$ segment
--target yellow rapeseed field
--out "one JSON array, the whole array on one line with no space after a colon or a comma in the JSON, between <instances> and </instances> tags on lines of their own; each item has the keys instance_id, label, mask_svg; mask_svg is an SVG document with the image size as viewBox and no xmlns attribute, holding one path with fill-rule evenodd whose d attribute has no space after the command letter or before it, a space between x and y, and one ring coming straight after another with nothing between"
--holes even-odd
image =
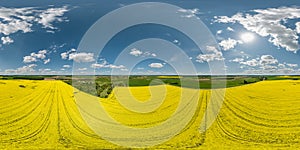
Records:
<instances>
[{"instance_id":1,"label":"yellow rapeseed field","mask_svg":"<svg viewBox=\"0 0 300 150\"><path fill-rule=\"evenodd\" d=\"M219 114L215 121L205 133L199 133L199 127L205 113L204 113L211 94L211 90L200 90L199 100L196 111L191 120L181 132L168 141L150 148L156 149L185 148L210 149L254 149L259 148L274 149L290 148L292 149L300 147L300 81L292 80L284 80L280 81L267 81L236 87L226 89L226 96ZM0 149L116 149L127 148L110 143L100 137L91 130L80 115L73 92L87 98L92 96L74 89L70 86L60 81L40 81L18 80L0 80ZM117 100L115 93L122 94L123 90L121 87L114 89L113 93L106 99L99 99L99 105L101 104L110 116L122 124L135 128L147 128L159 125L170 117L174 113L180 102L180 95L181 87L166 86L167 94L163 96L166 100L154 111L140 114L129 110L123 107ZM152 97L148 87L131 87L130 90L134 97L143 102ZM159 96L161 86L154 86L152 92L156 90ZM196 89L188 89L192 91Z\"/></svg>"}]
</instances>

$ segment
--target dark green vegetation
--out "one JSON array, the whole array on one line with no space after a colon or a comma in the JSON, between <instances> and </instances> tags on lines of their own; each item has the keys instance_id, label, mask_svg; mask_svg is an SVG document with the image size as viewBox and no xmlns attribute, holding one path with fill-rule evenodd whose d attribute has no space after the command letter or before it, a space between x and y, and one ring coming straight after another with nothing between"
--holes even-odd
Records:
<instances>
[{"instance_id":1,"label":"dark green vegetation","mask_svg":"<svg viewBox=\"0 0 300 150\"><path fill-rule=\"evenodd\" d=\"M236 75L222 76L200 76L196 77L188 76L128 76L70 76L54 76L49 75L45 76L39 75L34 76L0 76L1 79L5 79L9 80L16 79L39 80L62 80L68 84L72 85L82 91L104 98L108 97L111 92L115 86L141 86L156 85L165 84L184 87L191 88L197 88L206 89L232 87L258 82L264 80L296 80L300 79L300 76L240 76Z\"/></svg>"}]
</instances>

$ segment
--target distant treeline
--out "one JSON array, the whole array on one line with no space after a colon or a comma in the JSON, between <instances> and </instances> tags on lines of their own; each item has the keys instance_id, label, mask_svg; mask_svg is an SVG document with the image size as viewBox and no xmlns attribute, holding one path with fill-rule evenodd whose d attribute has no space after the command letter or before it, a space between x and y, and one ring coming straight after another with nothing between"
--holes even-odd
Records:
<instances>
[{"instance_id":1,"label":"distant treeline","mask_svg":"<svg viewBox=\"0 0 300 150\"><path fill-rule=\"evenodd\" d=\"M27 76L2 76L2 79L5 80L19 79L28 80L45 80L43 79L47 76L37 76L27 75L29 76L25 75Z\"/></svg>"},{"instance_id":2,"label":"distant treeline","mask_svg":"<svg viewBox=\"0 0 300 150\"><path fill-rule=\"evenodd\" d=\"M23 76L20 75L16 76L1 76L0 78L9 80L12 79L37 80L43 80L47 79L56 80L60 80L66 83L75 87L80 90L93 95L103 98L107 98L115 86L140 86L159 85L163 83L169 85L190 88L199 88L204 89L221 88L225 88L239 86L258 82L266 80L296 80L300 79L300 76L272 76L260 75L262 76L254 75L239 75L217 76L207 76L209 75L201 76L178 76L174 75L170 76L156 76L152 75L144 76L140 75L128 76L75 76L68 75L62 76L46 75L48 76L38 75L33 76L29 75L25 75ZM110 81L113 79L114 82Z\"/></svg>"}]
</instances>

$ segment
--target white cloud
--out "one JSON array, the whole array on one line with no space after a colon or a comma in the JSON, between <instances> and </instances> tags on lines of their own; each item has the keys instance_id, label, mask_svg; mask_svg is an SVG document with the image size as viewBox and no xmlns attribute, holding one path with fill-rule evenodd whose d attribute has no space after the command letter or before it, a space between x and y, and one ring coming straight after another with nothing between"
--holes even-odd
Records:
<instances>
[{"instance_id":1,"label":"white cloud","mask_svg":"<svg viewBox=\"0 0 300 150\"><path fill-rule=\"evenodd\" d=\"M214 46L207 46L206 49L207 52L214 52L214 53L218 51L216 47Z\"/></svg>"},{"instance_id":2,"label":"white cloud","mask_svg":"<svg viewBox=\"0 0 300 150\"><path fill-rule=\"evenodd\" d=\"M14 33L20 31L24 33L30 32L34 31L31 28L32 24L29 23L25 21L18 20L12 19L13 20L9 20L8 23L0 22L0 33L4 34L5 35L9 35ZM0 18L2 18L1 16Z\"/></svg>"},{"instance_id":3,"label":"white cloud","mask_svg":"<svg viewBox=\"0 0 300 150\"><path fill-rule=\"evenodd\" d=\"M144 52L143 55L143 57L150 56L155 57L158 56L154 53L148 52Z\"/></svg>"},{"instance_id":4,"label":"white cloud","mask_svg":"<svg viewBox=\"0 0 300 150\"><path fill-rule=\"evenodd\" d=\"M152 63L148 65L149 67L154 68L161 68L165 66L161 63Z\"/></svg>"},{"instance_id":5,"label":"white cloud","mask_svg":"<svg viewBox=\"0 0 300 150\"><path fill-rule=\"evenodd\" d=\"M93 68L103 68L118 69L124 70L127 68L123 65L118 65L110 64L104 59L103 58L101 63L95 63L90 66Z\"/></svg>"},{"instance_id":6,"label":"white cloud","mask_svg":"<svg viewBox=\"0 0 300 150\"><path fill-rule=\"evenodd\" d=\"M245 60L241 58L237 58L233 60L230 61L232 62L236 62L240 64L241 64L240 68L245 70L244 73L249 74L285 74L296 73L298 65L299 64L294 64L283 62L285 63L281 63L275 58L271 55L263 55L254 59L249 60Z\"/></svg>"},{"instance_id":7,"label":"white cloud","mask_svg":"<svg viewBox=\"0 0 300 150\"><path fill-rule=\"evenodd\" d=\"M286 65L290 67L294 68L298 67L298 64L291 64L287 63Z\"/></svg>"},{"instance_id":8,"label":"white cloud","mask_svg":"<svg viewBox=\"0 0 300 150\"><path fill-rule=\"evenodd\" d=\"M100 64L97 63L93 64L90 66L93 68L103 68L118 69L124 69L127 68L123 65L119 65L107 64L108 65L104 64Z\"/></svg>"},{"instance_id":9,"label":"white cloud","mask_svg":"<svg viewBox=\"0 0 300 150\"><path fill-rule=\"evenodd\" d=\"M68 60L69 54L76 52L76 49L72 48L72 49L66 52L64 52L60 54L62 59L66 60L67 58Z\"/></svg>"},{"instance_id":10,"label":"white cloud","mask_svg":"<svg viewBox=\"0 0 300 150\"><path fill-rule=\"evenodd\" d=\"M234 58L233 60L229 60L229 62L239 62L237 63L242 62L244 61L244 58Z\"/></svg>"},{"instance_id":11,"label":"white cloud","mask_svg":"<svg viewBox=\"0 0 300 150\"><path fill-rule=\"evenodd\" d=\"M14 40L7 36L8 37L1 37L2 43L5 44L9 44L14 42Z\"/></svg>"},{"instance_id":12,"label":"white cloud","mask_svg":"<svg viewBox=\"0 0 300 150\"><path fill-rule=\"evenodd\" d=\"M241 64L250 66L254 67L259 65L259 63L256 59L252 59L247 61L242 62L244 61L238 62Z\"/></svg>"},{"instance_id":13,"label":"white cloud","mask_svg":"<svg viewBox=\"0 0 300 150\"><path fill-rule=\"evenodd\" d=\"M67 59L68 57L68 56L67 52L63 52L62 54L61 52L61 58L63 59Z\"/></svg>"},{"instance_id":14,"label":"white cloud","mask_svg":"<svg viewBox=\"0 0 300 150\"><path fill-rule=\"evenodd\" d=\"M196 61L201 63L205 62L209 62L217 60L218 61L224 60L222 53L223 52L218 51L216 47L212 46L207 46L206 49L207 52L210 52L207 54L200 54L196 57L197 59Z\"/></svg>"},{"instance_id":15,"label":"white cloud","mask_svg":"<svg viewBox=\"0 0 300 150\"><path fill-rule=\"evenodd\" d=\"M252 10L255 14L252 15L248 13L244 14L238 13L230 17L224 16L215 17L216 22L223 23L238 23L242 25L246 30L254 32L263 37L269 37L269 42L273 43L276 46L284 48L288 51L296 52L299 48L297 31L294 30L282 24L284 21L291 19L300 19L300 8L292 7L279 7L281 8L276 8L260 9Z\"/></svg>"},{"instance_id":16,"label":"white cloud","mask_svg":"<svg viewBox=\"0 0 300 150\"><path fill-rule=\"evenodd\" d=\"M285 64L279 63L278 66L280 68L284 68L285 66Z\"/></svg>"},{"instance_id":17,"label":"white cloud","mask_svg":"<svg viewBox=\"0 0 300 150\"><path fill-rule=\"evenodd\" d=\"M278 69L277 72L281 74L291 74L296 72L297 71L291 68L284 68L282 69ZM298 72L298 74L299 74L299 73Z\"/></svg>"},{"instance_id":18,"label":"white cloud","mask_svg":"<svg viewBox=\"0 0 300 150\"><path fill-rule=\"evenodd\" d=\"M174 41L173 39L173 43L177 44L178 42L179 44L179 41L175 39Z\"/></svg>"},{"instance_id":19,"label":"white cloud","mask_svg":"<svg viewBox=\"0 0 300 150\"><path fill-rule=\"evenodd\" d=\"M296 25L296 31L299 35L300 33L300 22L298 22L294 25Z\"/></svg>"},{"instance_id":20,"label":"white cloud","mask_svg":"<svg viewBox=\"0 0 300 150\"><path fill-rule=\"evenodd\" d=\"M277 66L268 65L264 65L259 67L261 68L261 69L270 71L274 71L275 72L277 68Z\"/></svg>"},{"instance_id":21,"label":"white cloud","mask_svg":"<svg viewBox=\"0 0 300 150\"><path fill-rule=\"evenodd\" d=\"M34 72L35 71L34 68L38 65L34 64L31 64L27 65L17 69L17 73L25 73Z\"/></svg>"},{"instance_id":22,"label":"white cloud","mask_svg":"<svg viewBox=\"0 0 300 150\"><path fill-rule=\"evenodd\" d=\"M244 71L245 74L260 74L258 75L267 74L276 74L278 75L287 74L291 75L289 74L296 74L300 73L298 71L291 68L284 68L268 67L262 67L259 69L255 69L251 68L247 70Z\"/></svg>"},{"instance_id":23,"label":"white cloud","mask_svg":"<svg viewBox=\"0 0 300 150\"><path fill-rule=\"evenodd\" d=\"M87 68L78 68L79 71L83 71L87 70Z\"/></svg>"},{"instance_id":24,"label":"white cloud","mask_svg":"<svg viewBox=\"0 0 300 150\"><path fill-rule=\"evenodd\" d=\"M255 59L247 60L246 61L242 58L237 58L233 60L230 61L232 62L236 62L243 65L254 67L259 66L261 68L269 68L267 69L274 67L272 66L278 64L278 60L276 59L271 55L262 55L262 56ZM280 65L280 66L284 66L282 65L284 64Z\"/></svg>"},{"instance_id":25,"label":"white cloud","mask_svg":"<svg viewBox=\"0 0 300 150\"><path fill-rule=\"evenodd\" d=\"M197 60L196 61L201 63L204 62L210 62L216 60L223 60L222 53L220 52L216 52L218 53L206 54L201 54L197 56Z\"/></svg>"},{"instance_id":26,"label":"white cloud","mask_svg":"<svg viewBox=\"0 0 300 150\"><path fill-rule=\"evenodd\" d=\"M181 43L179 40L175 39L174 41L173 39L173 43L179 45L180 47Z\"/></svg>"},{"instance_id":27,"label":"white cloud","mask_svg":"<svg viewBox=\"0 0 300 150\"><path fill-rule=\"evenodd\" d=\"M222 40L219 44L222 48L224 51L228 51L227 50L235 48L236 45L238 44L242 44L242 41L238 40L234 40L234 39L229 38L226 40Z\"/></svg>"},{"instance_id":28,"label":"white cloud","mask_svg":"<svg viewBox=\"0 0 300 150\"><path fill-rule=\"evenodd\" d=\"M45 69L40 69L38 70L40 74L50 74L51 72L50 73L51 69L47 68Z\"/></svg>"},{"instance_id":29,"label":"white cloud","mask_svg":"<svg viewBox=\"0 0 300 150\"><path fill-rule=\"evenodd\" d=\"M105 64L94 63L96 64L92 64L91 67L94 68L105 68Z\"/></svg>"},{"instance_id":30,"label":"white cloud","mask_svg":"<svg viewBox=\"0 0 300 150\"><path fill-rule=\"evenodd\" d=\"M38 60L34 57L30 56L24 56L23 58L23 62L26 63L36 62Z\"/></svg>"},{"instance_id":31,"label":"white cloud","mask_svg":"<svg viewBox=\"0 0 300 150\"><path fill-rule=\"evenodd\" d=\"M41 59L45 59L46 58L47 50L41 50L37 53L31 53L31 56L37 58Z\"/></svg>"},{"instance_id":32,"label":"white cloud","mask_svg":"<svg viewBox=\"0 0 300 150\"><path fill-rule=\"evenodd\" d=\"M229 27L228 26L226 30L233 32L235 30L233 28Z\"/></svg>"},{"instance_id":33,"label":"white cloud","mask_svg":"<svg viewBox=\"0 0 300 150\"><path fill-rule=\"evenodd\" d=\"M94 56L94 54L92 53L88 53L83 52L79 53L73 53L69 54L69 60L74 60L76 62L91 62L95 61Z\"/></svg>"},{"instance_id":34,"label":"white cloud","mask_svg":"<svg viewBox=\"0 0 300 150\"><path fill-rule=\"evenodd\" d=\"M51 58L44 60L44 64L48 64L51 60L49 59Z\"/></svg>"},{"instance_id":35,"label":"white cloud","mask_svg":"<svg viewBox=\"0 0 300 150\"><path fill-rule=\"evenodd\" d=\"M68 8L65 6L64 6L60 8L50 8L44 11L40 11L42 12L38 15L40 17L36 18L36 20L37 22L43 25L44 28L56 29L52 24L52 22L56 22L54 21L60 22L64 21L64 18L61 17L65 14L64 13L68 11Z\"/></svg>"},{"instance_id":36,"label":"white cloud","mask_svg":"<svg viewBox=\"0 0 300 150\"><path fill-rule=\"evenodd\" d=\"M125 66L123 65L116 65L110 64L106 66L104 66L112 69L125 69Z\"/></svg>"},{"instance_id":37,"label":"white cloud","mask_svg":"<svg viewBox=\"0 0 300 150\"><path fill-rule=\"evenodd\" d=\"M39 60L43 60L44 62L44 64L46 64L50 62L50 59L44 60L46 57L46 55L48 51L46 50L42 50L38 51L38 53L34 53L34 52L29 55L31 56L24 56L23 58L23 62L26 63L37 62Z\"/></svg>"},{"instance_id":38,"label":"white cloud","mask_svg":"<svg viewBox=\"0 0 300 150\"><path fill-rule=\"evenodd\" d=\"M139 56L143 54L143 52L135 48L131 49L131 52L128 54L135 56Z\"/></svg>"},{"instance_id":39,"label":"white cloud","mask_svg":"<svg viewBox=\"0 0 300 150\"><path fill-rule=\"evenodd\" d=\"M182 13L181 17L189 18L196 17L197 14L201 14L200 13L198 8L193 8L195 9L179 9L178 12Z\"/></svg>"},{"instance_id":40,"label":"white cloud","mask_svg":"<svg viewBox=\"0 0 300 150\"><path fill-rule=\"evenodd\" d=\"M263 65L268 65L277 64L278 62L277 58L276 60L272 55L262 55L260 59L260 64Z\"/></svg>"},{"instance_id":41,"label":"white cloud","mask_svg":"<svg viewBox=\"0 0 300 150\"><path fill-rule=\"evenodd\" d=\"M33 69L38 65L34 64L28 64L30 65L26 65L16 69L9 69L5 70L5 73L8 74L29 74L34 72L37 70Z\"/></svg>"},{"instance_id":42,"label":"white cloud","mask_svg":"<svg viewBox=\"0 0 300 150\"><path fill-rule=\"evenodd\" d=\"M63 65L63 68L70 68L72 66L68 65Z\"/></svg>"},{"instance_id":43,"label":"white cloud","mask_svg":"<svg viewBox=\"0 0 300 150\"><path fill-rule=\"evenodd\" d=\"M52 22L60 22L65 20L65 18L61 17L65 14L64 13L68 11L68 7L64 6L60 8L53 8L43 9L35 7L16 8L12 8L0 7L0 34L3 34L7 36L17 32L21 32L25 33L29 32L33 32L32 28L34 24L41 24L43 28L52 29L57 29L53 26ZM5 40L10 42L11 44L12 39L5 39Z\"/></svg>"},{"instance_id":44,"label":"white cloud","mask_svg":"<svg viewBox=\"0 0 300 150\"><path fill-rule=\"evenodd\" d=\"M129 71L127 68L123 68L119 70L126 72Z\"/></svg>"},{"instance_id":45,"label":"white cloud","mask_svg":"<svg viewBox=\"0 0 300 150\"><path fill-rule=\"evenodd\" d=\"M143 51L136 48L135 48L131 49L131 50L129 54L137 57L140 56L145 57L150 56L154 57L158 56L154 53L148 52L150 51L143 52Z\"/></svg>"},{"instance_id":46,"label":"white cloud","mask_svg":"<svg viewBox=\"0 0 300 150\"><path fill-rule=\"evenodd\" d=\"M219 30L215 33L220 34L224 31L220 30Z\"/></svg>"}]
</instances>

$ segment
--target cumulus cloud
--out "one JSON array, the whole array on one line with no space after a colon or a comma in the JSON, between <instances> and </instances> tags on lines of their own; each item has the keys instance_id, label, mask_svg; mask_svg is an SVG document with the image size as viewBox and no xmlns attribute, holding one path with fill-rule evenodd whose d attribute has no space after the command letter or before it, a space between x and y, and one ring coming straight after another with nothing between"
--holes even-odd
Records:
<instances>
[{"instance_id":1,"label":"cumulus cloud","mask_svg":"<svg viewBox=\"0 0 300 150\"><path fill-rule=\"evenodd\" d=\"M31 56L37 58L41 59L45 59L46 58L47 50L41 50L37 53L31 53Z\"/></svg>"},{"instance_id":2,"label":"cumulus cloud","mask_svg":"<svg viewBox=\"0 0 300 150\"><path fill-rule=\"evenodd\" d=\"M298 39L299 38L297 34L299 28L293 29L289 27L284 25L283 22L292 19L300 19L300 8L292 7L282 7L278 8L274 8L260 9L251 10L252 14L247 13L243 14L244 13L238 13L230 17L224 16L215 17L215 22L222 23L238 23L242 25L246 30L254 32L263 37L269 37L269 42L278 47L284 48L288 51L296 52L299 48ZM299 27L299 22L298 25Z\"/></svg>"},{"instance_id":3,"label":"cumulus cloud","mask_svg":"<svg viewBox=\"0 0 300 150\"><path fill-rule=\"evenodd\" d=\"M242 65L239 67L245 70L244 73L251 74L269 74L267 73L276 74L282 74L295 73L296 70L298 66L298 64L286 63L287 62L281 63L276 59L276 58L271 55L263 55L254 59L249 60L245 60L242 58L236 58L230 61L232 62L236 62Z\"/></svg>"},{"instance_id":4,"label":"cumulus cloud","mask_svg":"<svg viewBox=\"0 0 300 150\"><path fill-rule=\"evenodd\" d=\"M68 11L68 8L65 6L64 6L60 8L50 8L40 12L40 14L39 14L37 19L35 20L39 23L42 24L44 28L56 29L57 28L53 26L52 22L56 22L55 21L59 22L66 21L64 17L63 19L62 17L64 14L64 13Z\"/></svg>"},{"instance_id":5,"label":"cumulus cloud","mask_svg":"<svg viewBox=\"0 0 300 150\"><path fill-rule=\"evenodd\" d=\"M207 46L206 51L209 53L205 54L200 54L195 58L197 58L196 61L201 63L206 62L217 61L215 60L219 61L224 60L222 53L223 52L218 51L216 47L212 46Z\"/></svg>"},{"instance_id":6,"label":"cumulus cloud","mask_svg":"<svg viewBox=\"0 0 300 150\"><path fill-rule=\"evenodd\" d=\"M23 58L23 62L26 63L36 62L38 60L34 57L30 56L24 56Z\"/></svg>"},{"instance_id":7,"label":"cumulus cloud","mask_svg":"<svg viewBox=\"0 0 300 150\"><path fill-rule=\"evenodd\" d=\"M275 72L277 68L277 66L269 65L263 65L259 67L261 68L261 69L270 71L274 71Z\"/></svg>"},{"instance_id":8,"label":"cumulus cloud","mask_svg":"<svg viewBox=\"0 0 300 150\"><path fill-rule=\"evenodd\" d=\"M46 50L42 50L38 51L38 53L34 53L34 52L32 53L28 56L24 56L23 58L23 62L26 63L37 62L39 60L43 60L44 62L44 64L46 64L50 62L50 59L44 60L46 57L46 55L48 51Z\"/></svg>"},{"instance_id":9,"label":"cumulus cloud","mask_svg":"<svg viewBox=\"0 0 300 150\"><path fill-rule=\"evenodd\" d=\"M5 73L8 74L27 74L34 73L36 71L35 68L36 67L38 66L35 64L28 64L30 65L26 65L16 69L9 69L5 70Z\"/></svg>"},{"instance_id":10,"label":"cumulus cloud","mask_svg":"<svg viewBox=\"0 0 300 150\"><path fill-rule=\"evenodd\" d=\"M31 64L27 65L17 69L17 71L16 69L17 73L23 73L34 72L35 71L34 68L38 65L34 64Z\"/></svg>"},{"instance_id":11,"label":"cumulus cloud","mask_svg":"<svg viewBox=\"0 0 300 150\"><path fill-rule=\"evenodd\" d=\"M278 66L279 68L283 68L287 65L280 63L279 63Z\"/></svg>"},{"instance_id":12,"label":"cumulus cloud","mask_svg":"<svg viewBox=\"0 0 300 150\"><path fill-rule=\"evenodd\" d=\"M135 48L131 49L131 50L129 54L135 56L139 56L143 54L143 52Z\"/></svg>"},{"instance_id":13,"label":"cumulus cloud","mask_svg":"<svg viewBox=\"0 0 300 150\"><path fill-rule=\"evenodd\" d=\"M89 53L82 52L78 53L73 53L69 54L69 60L74 60L76 62L91 62L95 61L94 56L94 54L93 53Z\"/></svg>"},{"instance_id":14,"label":"cumulus cloud","mask_svg":"<svg viewBox=\"0 0 300 150\"><path fill-rule=\"evenodd\" d=\"M260 59L260 64L263 65L268 65L277 64L278 62L277 58L276 60L272 55L262 55Z\"/></svg>"},{"instance_id":15,"label":"cumulus cloud","mask_svg":"<svg viewBox=\"0 0 300 150\"><path fill-rule=\"evenodd\" d=\"M149 67L154 68L161 68L165 66L161 63L152 63L148 65Z\"/></svg>"},{"instance_id":16,"label":"cumulus cloud","mask_svg":"<svg viewBox=\"0 0 300 150\"><path fill-rule=\"evenodd\" d=\"M242 59L244 58L236 58L230 61L232 62L236 62L243 65L254 67L258 66L262 68L273 68L270 66L278 64L278 60L271 55L262 55L262 56L255 59L247 60Z\"/></svg>"},{"instance_id":17,"label":"cumulus cloud","mask_svg":"<svg viewBox=\"0 0 300 150\"><path fill-rule=\"evenodd\" d=\"M63 65L63 68L70 68L72 66L68 65Z\"/></svg>"},{"instance_id":18,"label":"cumulus cloud","mask_svg":"<svg viewBox=\"0 0 300 150\"><path fill-rule=\"evenodd\" d=\"M103 68L118 69L123 69L127 68L123 65L117 65L109 64L107 65L95 63L96 64L92 64L91 67L94 68Z\"/></svg>"},{"instance_id":19,"label":"cumulus cloud","mask_svg":"<svg viewBox=\"0 0 300 150\"><path fill-rule=\"evenodd\" d=\"M150 56L154 57L158 56L154 53L148 52L150 51L143 52L143 51L136 48L135 48L131 49L131 50L129 54L137 57L140 56L145 57Z\"/></svg>"},{"instance_id":20,"label":"cumulus cloud","mask_svg":"<svg viewBox=\"0 0 300 150\"><path fill-rule=\"evenodd\" d=\"M241 61L238 63L245 65L251 66L254 67L259 65L259 63L256 59L253 59L245 61Z\"/></svg>"},{"instance_id":21,"label":"cumulus cloud","mask_svg":"<svg viewBox=\"0 0 300 150\"><path fill-rule=\"evenodd\" d=\"M238 40L234 40L234 39L229 38L226 40L222 40L219 44L222 48L224 51L228 51L227 50L235 48L236 45L238 44L242 44L242 41Z\"/></svg>"},{"instance_id":22,"label":"cumulus cloud","mask_svg":"<svg viewBox=\"0 0 300 150\"><path fill-rule=\"evenodd\" d=\"M69 54L76 52L76 49L73 48L69 50L60 54L62 59L66 60L67 58L68 60Z\"/></svg>"},{"instance_id":23,"label":"cumulus cloud","mask_svg":"<svg viewBox=\"0 0 300 150\"><path fill-rule=\"evenodd\" d=\"M123 65L116 65L111 64L107 65L108 68L115 69L125 69L125 66Z\"/></svg>"},{"instance_id":24,"label":"cumulus cloud","mask_svg":"<svg viewBox=\"0 0 300 150\"><path fill-rule=\"evenodd\" d=\"M105 64L104 64L95 63L90 66L93 68L105 68Z\"/></svg>"},{"instance_id":25,"label":"cumulus cloud","mask_svg":"<svg viewBox=\"0 0 300 150\"><path fill-rule=\"evenodd\" d=\"M290 67L294 68L298 67L298 64L293 64L287 63L286 65Z\"/></svg>"},{"instance_id":26,"label":"cumulus cloud","mask_svg":"<svg viewBox=\"0 0 300 150\"><path fill-rule=\"evenodd\" d=\"M62 54L61 52L61 58L63 59L67 59L68 57L68 56L67 52L63 52Z\"/></svg>"},{"instance_id":27,"label":"cumulus cloud","mask_svg":"<svg viewBox=\"0 0 300 150\"><path fill-rule=\"evenodd\" d=\"M9 44L14 42L14 40L7 36L8 37L1 37L2 43L5 44Z\"/></svg>"},{"instance_id":28,"label":"cumulus cloud","mask_svg":"<svg viewBox=\"0 0 300 150\"><path fill-rule=\"evenodd\" d=\"M12 8L0 7L0 33L7 36L14 33L19 32L27 33L28 32L32 32L33 30L32 28L34 24L40 24L44 28L53 30L56 29L53 25L54 22L61 22L66 20L62 17L69 9L65 6L58 8L53 8L43 9L35 7L16 8ZM1 39L4 45L4 41L8 41L8 43L12 43L13 40L6 37L6 39Z\"/></svg>"},{"instance_id":29,"label":"cumulus cloud","mask_svg":"<svg viewBox=\"0 0 300 150\"><path fill-rule=\"evenodd\" d=\"M120 69L124 70L127 68L123 65L118 65L110 64L104 59L102 59L102 62L92 64L91 67L96 69L97 68L105 68L116 69Z\"/></svg>"}]
</instances>

